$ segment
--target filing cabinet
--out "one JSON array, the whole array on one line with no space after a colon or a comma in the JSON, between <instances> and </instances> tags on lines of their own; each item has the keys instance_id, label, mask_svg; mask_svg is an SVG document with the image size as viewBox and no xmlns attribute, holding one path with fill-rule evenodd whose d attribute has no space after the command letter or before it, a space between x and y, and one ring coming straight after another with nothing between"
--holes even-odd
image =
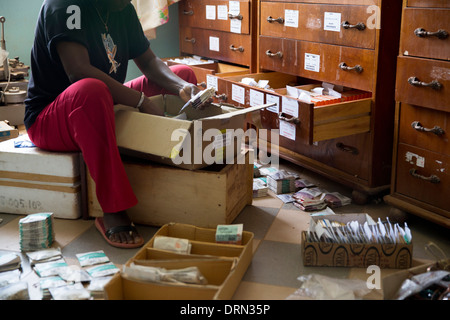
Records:
<instances>
[{"instance_id":1,"label":"filing cabinet","mask_svg":"<svg viewBox=\"0 0 450 320\"><path fill-rule=\"evenodd\" d=\"M450 128L450 37L450 1L414 0L403 1L403 15L401 31L400 49L398 59L396 89L396 105L393 165L391 184L391 193L385 197L385 201L402 211L414 214L444 226L450 229L450 144L449 140Z\"/></svg>"}]
</instances>

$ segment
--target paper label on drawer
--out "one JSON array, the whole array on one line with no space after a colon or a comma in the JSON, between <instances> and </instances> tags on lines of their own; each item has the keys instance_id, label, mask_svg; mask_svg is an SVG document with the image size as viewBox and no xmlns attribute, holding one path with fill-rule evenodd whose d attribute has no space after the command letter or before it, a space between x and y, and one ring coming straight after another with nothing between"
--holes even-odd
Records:
<instances>
[{"instance_id":1,"label":"paper label on drawer","mask_svg":"<svg viewBox=\"0 0 450 320\"><path fill-rule=\"evenodd\" d=\"M218 37L214 37L210 36L209 39L209 50L214 51L220 51L219 43L219 39Z\"/></svg>"},{"instance_id":2,"label":"paper label on drawer","mask_svg":"<svg viewBox=\"0 0 450 320\"><path fill-rule=\"evenodd\" d=\"M298 117L298 101L284 96L282 98L282 112L292 116L294 117Z\"/></svg>"},{"instance_id":3,"label":"paper label on drawer","mask_svg":"<svg viewBox=\"0 0 450 320\"><path fill-rule=\"evenodd\" d=\"M279 112L280 97L268 94L266 96L266 103L274 103L277 105L265 109L271 112L278 114Z\"/></svg>"},{"instance_id":4,"label":"paper label on drawer","mask_svg":"<svg viewBox=\"0 0 450 320\"><path fill-rule=\"evenodd\" d=\"M218 89L218 78L216 76L210 75L206 75L206 81L207 87L208 89L212 87L215 88L216 92Z\"/></svg>"},{"instance_id":5,"label":"paper label on drawer","mask_svg":"<svg viewBox=\"0 0 450 320\"><path fill-rule=\"evenodd\" d=\"M251 89L250 90L250 106L256 106L263 105L264 103L264 93Z\"/></svg>"},{"instance_id":6,"label":"paper label on drawer","mask_svg":"<svg viewBox=\"0 0 450 320\"><path fill-rule=\"evenodd\" d=\"M324 30L329 31L331 31L340 32L341 24L341 14L339 13L329 12L325 12L324 17Z\"/></svg>"},{"instance_id":7,"label":"paper label on drawer","mask_svg":"<svg viewBox=\"0 0 450 320\"><path fill-rule=\"evenodd\" d=\"M309 53L305 53L305 62L304 69L309 71L318 72L320 71L320 55L313 54Z\"/></svg>"},{"instance_id":8,"label":"paper label on drawer","mask_svg":"<svg viewBox=\"0 0 450 320\"><path fill-rule=\"evenodd\" d=\"M206 5L206 19L209 20L215 20L216 18L216 6L212 5Z\"/></svg>"},{"instance_id":9,"label":"paper label on drawer","mask_svg":"<svg viewBox=\"0 0 450 320\"><path fill-rule=\"evenodd\" d=\"M229 1L229 14L234 15L238 15L240 12L240 2L238 1Z\"/></svg>"},{"instance_id":10,"label":"paper label on drawer","mask_svg":"<svg viewBox=\"0 0 450 320\"><path fill-rule=\"evenodd\" d=\"M414 164L420 167L424 168L425 166L425 158L411 152L407 152L405 158L406 156L406 161L412 164Z\"/></svg>"},{"instance_id":11,"label":"paper label on drawer","mask_svg":"<svg viewBox=\"0 0 450 320\"><path fill-rule=\"evenodd\" d=\"M242 21L240 20L235 19L231 19L230 22L230 32L235 33L236 33L240 34L241 32Z\"/></svg>"},{"instance_id":12,"label":"paper label on drawer","mask_svg":"<svg viewBox=\"0 0 450 320\"><path fill-rule=\"evenodd\" d=\"M228 9L226 5L218 5L217 8L217 19L220 20L228 20Z\"/></svg>"},{"instance_id":13,"label":"paper label on drawer","mask_svg":"<svg viewBox=\"0 0 450 320\"><path fill-rule=\"evenodd\" d=\"M296 135L296 125L282 120L280 120L279 128L280 130L280 135L289 139L295 141Z\"/></svg>"},{"instance_id":14,"label":"paper label on drawer","mask_svg":"<svg viewBox=\"0 0 450 320\"><path fill-rule=\"evenodd\" d=\"M284 25L287 27L291 27L298 28L299 16L299 11L297 10L287 10L286 8L285 13L285 21Z\"/></svg>"},{"instance_id":15,"label":"paper label on drawer","mask_svg":"<svg viewBox=\"0 0 450 320\"><path fill-rule=\"evenodd\" d=\"M245 104L245 90L243 87L233 84L232 87L232 100L242 104Z\"/></svg>"}]
</instances>

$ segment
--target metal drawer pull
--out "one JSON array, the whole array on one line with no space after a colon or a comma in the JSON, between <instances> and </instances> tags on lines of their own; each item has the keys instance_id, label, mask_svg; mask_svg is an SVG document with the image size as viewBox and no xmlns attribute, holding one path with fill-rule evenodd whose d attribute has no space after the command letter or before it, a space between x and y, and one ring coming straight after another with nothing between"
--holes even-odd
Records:
<instances>
[{"instance_id":1,"label":"metal drawer pull","mask_svg":"<svg viewBox=\"0 0 450 320\"><path fill-rule=\"evenodd\" d=\"M234 45L230 45L230 49L233 51L235 51L244 52L244 48L241 46L240 45L237 49Z\"/></svg>"},{"instance_id":2,"label":"metal drawer pull","mask_svg":"<svg viewBox=\"0 0 450 320\"><path fill-rule=\"evenodd\" d=\"M280 17L276 18L276 19L271 17L270 15L268 18L267 16L267 21L270 23L275 22L279 22L277 23L283 24L284 22L284 18Z\"/></svg>"},{"instance_id":3,"label":"metal drawer pull","mask_svg":"<svg viewBox=\"0 0 450 320\"><path fill-rule=\"evenodd\" d=\"M436 32L429 32L422 28L417 28L414 32L415 35L419 37L430 37L434 36L438 38L439 39L446 39L448 36L449 35L447 31L441 29Z\"/></svg>"},{"instance_id":4,"label":"metal drawer pull","mask_svg":"<svg viewBox=\"0 0 450 320\"><path fill-rule=\"evenodd\" d=\"M298 117L285 118L287 117L283 116L283 113L280 112L279 115L279 120L281 120L292 124L296 124L296 125L300 124L300 121Z\"/></svg>"},{"instance_id":5,"label":"metal drawer pull","mask_svg":"<svg viewBox=\"0 0 450 320\"><path fill-rule=\"evenodd\" d=\"M186 15L193 15L194 14L193 10L189 11L183 10L183 14Z\"/></svg>"},{"instance_id":6,"label":"metal drawer pull","mask_svg":"<svg viewBox=\"0 0 450 320\"><path fill-rule=\"evenodd\" d=\"M419 87L430 87L435 90L439 90L442 88L442 84L435 80L431 81L433 82L427 83L421 81L416 77L411 77L408 79L408 83L411 85Z\"/></svg>"},{"instance_id":7,"label":"metal drawer pull","mask_svg":"<svg viewBox=\"0 0 450 320\"><path fill-rule=\"evenodd\" d=\"M195 44L196 40L197 39L193 38L190 39L186 37L185 38L184 40L187 42L190 42L194 44Z\"/></svg>"},{"instance_id":8,"label":"metal drawer pull","mask_svg":"<svg viewBox=\"0 0 450 320\"><path fill-rule=\"evenodd\" d=\"M277 53L273 53L269 50L267 50L266 53L267 56L272 57L276 57L281 58L283 57L283 53L279 51Z\"/></svg>"},{"instance_id":9,"label":"metal drawer pull","mask_svg":"<svg viewBox=\"0 0 450 320\"><path fill-rule=\"evenodd\" d=\"M232 19L243 20L243 16L240 14L236 15L230 14L228 14L229 19Z\"/></svg>"},{"instance_id":10,"label":"metal drawer pull","mask_svg":"<svg viewBox=\"0 0 450 320\"><path fill-rule=\"evenodd\" d=\"M340 142L336 144L336 146L339 150L344 151L350 153L354 155L358 155L359 154L359 150L355 147L349 146L344 144Z\"/></svg>"},{"instance_id":11,"label":"metal drawer pull","mask_svg":"<svg viewBox=\"0 0 450 320\"><path fill-rule=\"evenodd\" d=\"M416 169L412 168L409 172L412 177L416 178L431 182L432 183L436 183L434 184L440 183L440 179L439 177L435 175L431 175L428 177L426 177L422 175L418 174Z\"/></svg>"},{"instance_id":12,"label":"metal drawer pull","mask_svg":"<svg viewBox=\"0 0 450 320\"><path fill-rule=\"evenodd\" d=\"M412 128L420 132L429 132L434 133L434 134L439 136L444 134L445 132L443 129L438 126L434 126L436 127L432 128L433 129L425 128L421 125L419 121L415 121L411 123Z\"/></svg>"},{"instance_id":13,"label":"metal drawer pull","mask_svg":"<svg viewBox=\"0 0 450 320\"><path fill-rule=\"evenodd\" d=\"M339 66L342 70L347 71L357 71L355 72L359 73L363 72L364 69L363 68L361 65L357 65L353 67L349 67L345 62L343 62L339 64Z\"/></svg>"},{"instance_id":14,"label":"metal drawer pull","mask_svg":"<svg viewBox=\"0 0 450 320\"><path fill-rule=\"evenodd\" d=\"M366 25L364 23L360 22L355 25L351 25L348 21L344 21L341 25L344 29L356 29L360 31L362 31L366 29Z\"/></svg>"},{"instance_id":15,"label":"metal drawer pull","mask_svg":"<svg viewBox=\"0 0 450 320\"><path fill-rule=\"evenodd\" d=\"M221 101L227 101L227 96L224 92L223 94L215 95L215 99L216 98Z\"/></svg>"}]
</instances>

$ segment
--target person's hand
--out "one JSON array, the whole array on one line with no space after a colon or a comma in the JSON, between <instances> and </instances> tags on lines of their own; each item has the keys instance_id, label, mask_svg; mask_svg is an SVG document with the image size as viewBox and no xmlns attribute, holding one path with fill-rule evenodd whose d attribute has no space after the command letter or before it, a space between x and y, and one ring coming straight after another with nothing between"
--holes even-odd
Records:
<instances>
[{"instance_id":1,"label":"person's hand","mask_svg":"<svg viewBox=\"0 0 450 320\"><path fill-rule=\"evenodd\" d=\"M164 116L164 109L163 111L160 107L159 109L154 103L153 104L149 98L145 97L143 102L140 108L140 110L142 113L146 113L160 116Z\"/></svg>"},{"instance_id":2,"label":"person's hand","mask_svg":"<svg viewBox=\"0 0 450 320\"><path fill-rule=\"evenodd\" d=\"M189 83L185 85L184 85L182 89L180 89L179 94L180 98L185 102L187 102L193 97L201 90L196 86L193 84Z\"/></svg>"}]
</instances>

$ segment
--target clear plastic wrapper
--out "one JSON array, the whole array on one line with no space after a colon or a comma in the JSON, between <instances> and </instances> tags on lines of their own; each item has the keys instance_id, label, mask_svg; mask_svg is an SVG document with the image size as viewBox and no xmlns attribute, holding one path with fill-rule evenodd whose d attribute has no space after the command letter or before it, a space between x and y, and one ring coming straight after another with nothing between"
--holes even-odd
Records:
<instances>
[{"instance_id":1,"label":"clear plastic wrapper","mask_svg":"<svg viewBox=\"0 0 450 320\"><path fill-rule=\"evenodd\" d=\"M29 296L28 283L24 281L17 281L19 282L14 282L2 287L0 287L0 300L29 300Z\"/></svg>"}]
</instances>

